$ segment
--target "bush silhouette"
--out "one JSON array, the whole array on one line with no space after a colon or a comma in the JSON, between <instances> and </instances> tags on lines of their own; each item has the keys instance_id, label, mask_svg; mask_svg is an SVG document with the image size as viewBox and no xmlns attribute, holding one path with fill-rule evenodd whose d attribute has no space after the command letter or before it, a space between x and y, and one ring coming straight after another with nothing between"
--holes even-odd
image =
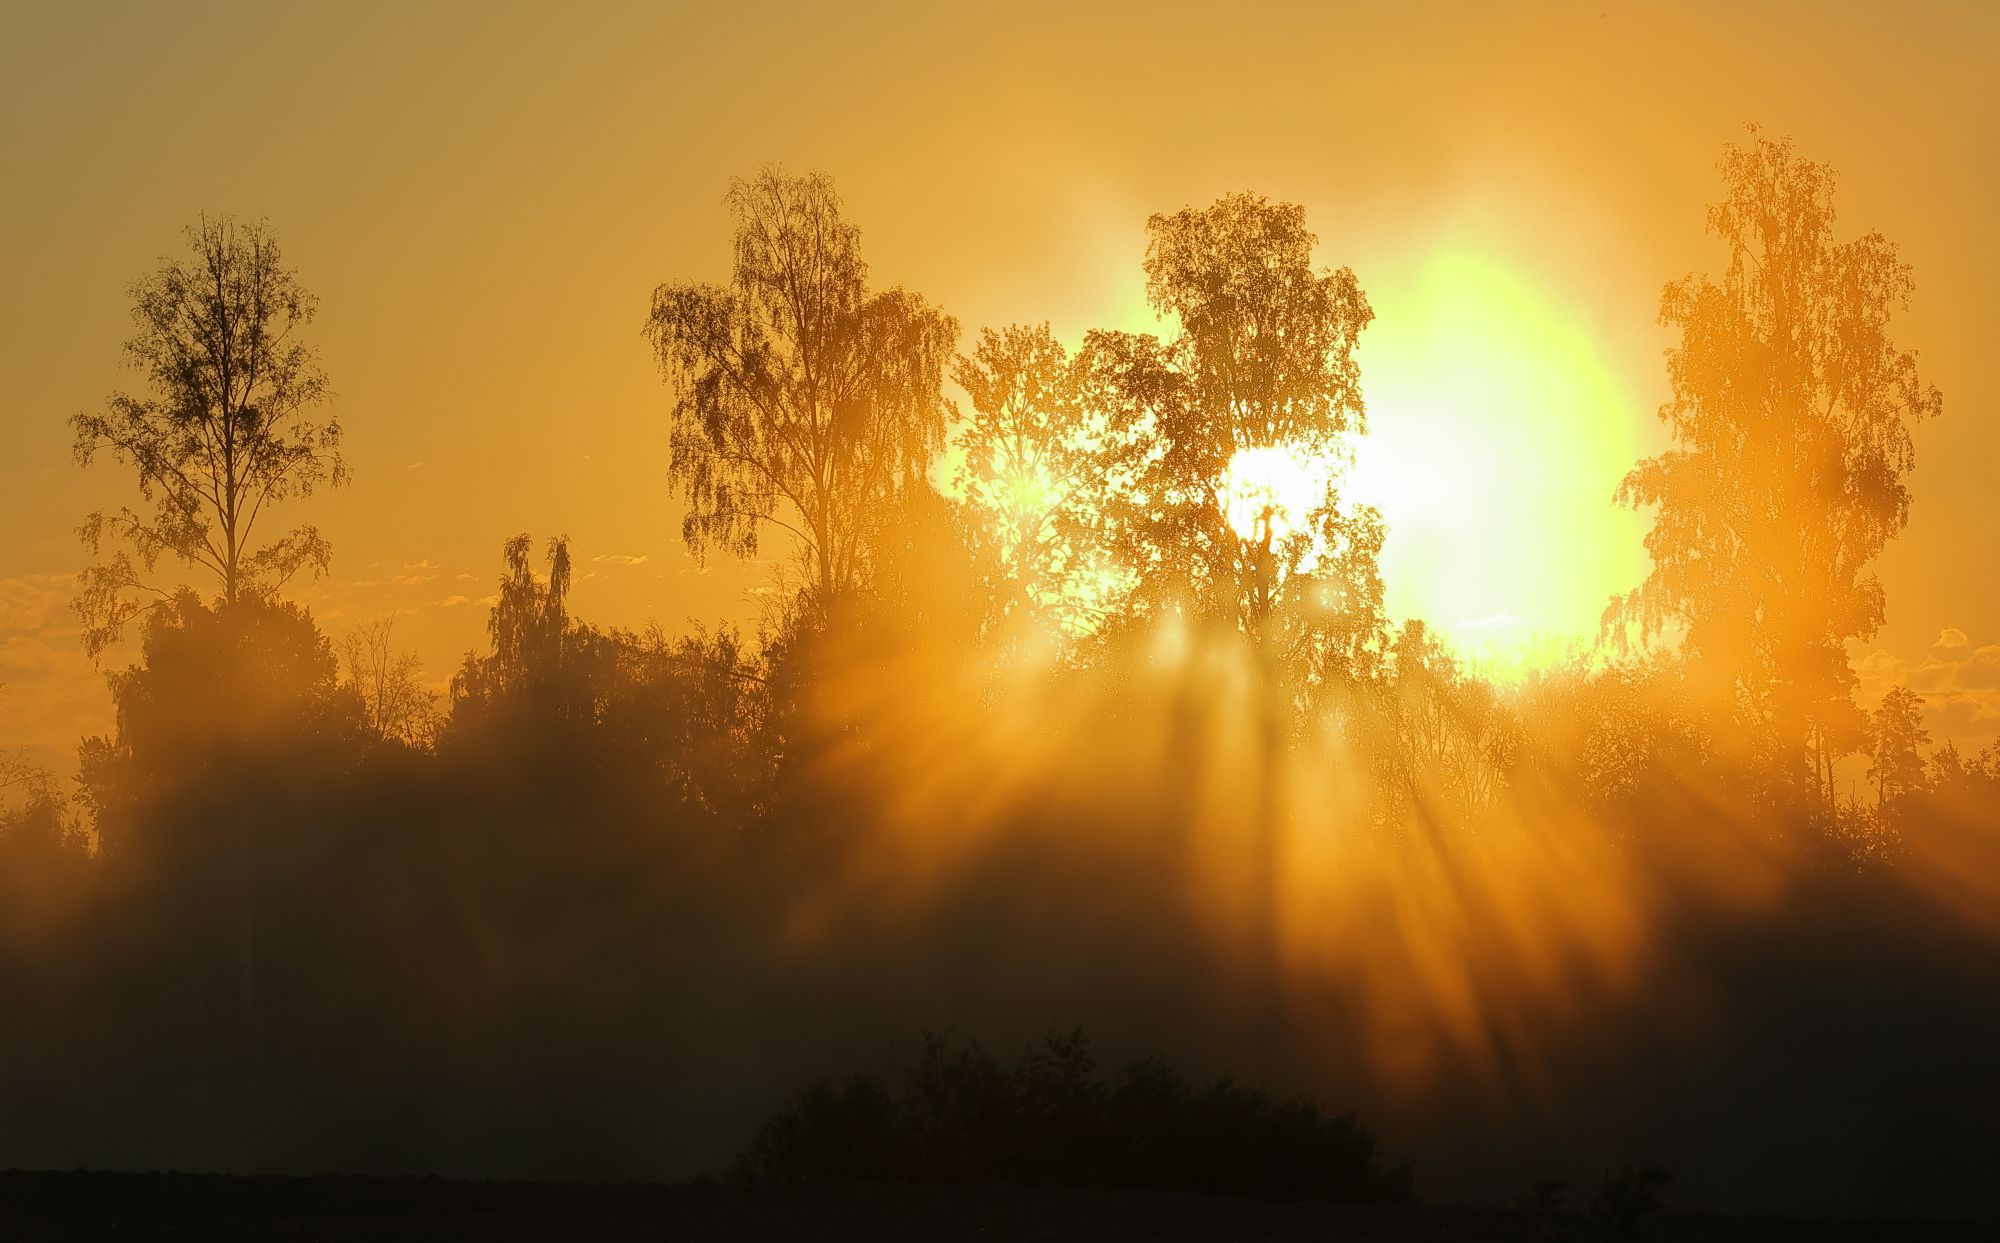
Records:
<instances>
[{"instance_id":1,"label":"bush silhouette","mask_svg":"<svg viewBox=\"0 0 2000 1243\"><path fill-rule=\"evenodd\" d=\"M926 1035L922 1055L894 1087L878 1076L811 1084L766 1121L738 1168L749 1178L857 1180L1177 1189L1272 1200L1403 1202L1412 1196L1407 1168L1382 1169L1373 1138L1350 1115L1328 1116L1310 1101L1281 1099L1226 1079L1197 1087L1160 1061L1137 1061L1112 1081L1099 1076L1083 1032L1076 1030L1046 1037L1007 1068L976 1042Z\"/></svg>"}]
</instances>

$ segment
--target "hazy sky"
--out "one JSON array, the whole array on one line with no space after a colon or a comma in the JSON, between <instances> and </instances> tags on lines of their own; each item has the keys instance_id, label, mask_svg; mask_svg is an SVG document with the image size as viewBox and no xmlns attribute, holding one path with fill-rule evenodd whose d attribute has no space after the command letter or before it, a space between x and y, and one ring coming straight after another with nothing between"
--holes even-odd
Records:
<instances>
[{"instance_id":1,"label":"hazy sky","mask_svg":"<svg viewBox=\"0 0 2000 1243\"><path fill-rule=\"evenodd\" d=\"M121 368L129 283L182 243L178 232L204 210L268 217L322 311L315 331L347 434L353 487L292 508L334 541L334 576L298 590L330 634L388 612L440 681L482 634L503 539L520 530L573 537L579 614L609 624L751 618L760 569L690 561L665 479L667 394L639 331L655 283L726 275L726 182L769 161L835 175L878 284L907 284L976 328L1047 319L1068 340L1095 326L1147 327L1140 266L1146 217L1243 188L1304 203L1326 263L1352 265L1380 315L1361 351L1373 433L1356 487L1385 508L1390 611L1458 628L1575 632L1644 571L1640 521L1608 504L1623 467L1660 443L1653 411L1665 393L1657 299L1667 279L1722 263L1702 224L1720 150L1751 119L1841 171L1841 233L1881 230L1915 267L1919 298L1897 333L1946 393L1946 416L1920 430L1914 520L1883 562L1890 624L1855 653L1868 689L1905 676L1938 707L1936 727L1971 741L2000 731L2000 523L1992 350L2000 210L2000 5L1629 5L944 5L681 5L12 5L0 52L0 683L0 746L31 746L54 758L110 719L107 692L80 652L67 605L83 555L73 530L87 511L132 497L129 473L73 466L66 418L139 379Z\"/></svg>"}]
</instances>

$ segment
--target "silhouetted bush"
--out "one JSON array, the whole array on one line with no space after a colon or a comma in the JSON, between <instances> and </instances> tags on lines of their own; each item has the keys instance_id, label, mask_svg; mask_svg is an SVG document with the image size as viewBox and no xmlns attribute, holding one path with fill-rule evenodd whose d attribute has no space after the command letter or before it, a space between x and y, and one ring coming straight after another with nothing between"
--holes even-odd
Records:
<instances>
[{"instance_id":1,"label":"silhouetted bush","mask_svg":"<svg viewBox=\"0 0 2000 1243\"><path fill-rule=\"evenodd\" d=\"M1661 1207L1660 1190L1672 1180L1665 1171L1654 1167L1635 1169L1629 1166L1603 1176L1600 1189L1590 1208L1590 1221L1601 1237L1618 1240L1641 1239L1645 1237L1647 1223L1657 1215Z\"/></svg>"},{"instance_id":2,"label":"silhouetted bush","mask_svg":"<svg viewBox=\"0 0 2000 1243\"><path fill-rule=\"evenodd\" d=\"M1548 1243L1627 1243L1648 1238L1648 1226L1657 1218L1662 1207L1660 1190L1673 1180L1667 1172L1656 1167L1622 1167L1615 1171L1606 1171L1586 1212L1571 1212L1564 1204L1565 1184L1558 1179L1537 1180L1527 1198L1515 1200L1515 1207L1535 1224L1535 1237Z\"/></svg>"},{"instance_id":3,"label":"silhouetted bush","mask_svg":"<svg viewBox=\"0 0 2000 1243\"><path fill-rule=\"evenodd\" d=\"M1136 1061L1115 1079L1100 1078L1083 1032L1076 1029L1032 1045L1012 1067L1003 1066L977 1043L927 1035L922 1056L895 1087L875 1075L813 1083L767 1120L738 1167L751 1178L983 1183L1188 1190L1263 1199L1341 1202L1406 1202L1413 1196L1407 1167L1382 1168L1373 1137L1349 1115L1329 1116L1309 1100L1284 1100L1227 1079L1197 1087L1160 1061Z\"/></svg>"}]
</instances>

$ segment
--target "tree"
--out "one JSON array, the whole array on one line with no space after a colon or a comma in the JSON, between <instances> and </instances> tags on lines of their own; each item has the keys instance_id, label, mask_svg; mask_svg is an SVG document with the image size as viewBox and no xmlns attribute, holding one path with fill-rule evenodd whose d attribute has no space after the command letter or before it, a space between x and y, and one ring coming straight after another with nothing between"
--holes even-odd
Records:
<instances>
[{"instance_id":1,"label":"tree","mask_svg":"<svg viewBox=\"0 0 2000 1243\"><path fill-rule=\"evenodd\" d=\"M1967 763L1954 742L1948 740L1926 760L1926 774L1930 787L1942 791L1954 791L1969 783L1977 771Z\"/></svg>"},{"instance_id":2,"label":"tree","mask_svg":"<svg viewBox=\"0 0 2000 1243\"><path fill-rule=\"evenodd\" d=\"M983 330L973 354L959 357L952 376L967 395L971 411L956 440L961 459L953 483L969 516L969 540L976 555L997 569L998 580L989 584L1001 617L1020 612L1047 613L1073 624L1083 624L1064 603L1064 585L1082 569L1082 549L1073 537L1080 522L1075 503L1099 472L1102 416L1087 417L1081 405L1076 371L1067 353L1045 324Z\"/></svg>"},{"instance_id":3,"label":"tree","mask_svg":"<svg viewBox=\"0 0 2000 1243\"><path fill-rule=\"evenodd\" d=\"M1618 502L1657 511L1646 543L1654 565L1640 588L1611 602L1605 626L1651 638L1676 625L1692 678L1749 729L1754 745L1794 771L1809 757L1812 789L1831 799L1834 760L1861 740L1845 643L1874 634L1884 618L1884 591L1867 567L1908 520L1913 425L1941 410L1939 391L1920 382L1914 353L1899 350L1887 335L1891 314L1907 305L1914 283L1895 246L1876 233L1843 244L1834 240L1833 170L1795 155L1790 143L1759 138L1749 147L1729 146L1719 164L1726 193L1709 211L1709 227L1727 246L1730 260L1719 282L1696 274L1666 286L1659 319L1681 336L1667 356L1671 396L1659 409L1675 447L1637 464L1617 489Z\"/></svg>"},{"instance_id":4,"label":"tree","mask_svg":"<svg viewBox=\"0 0 2000 1243\"><path fill-rule=\"evenodd\" d=\"M18 791L29 797L33 797L49 784L47 772L18 755L0 753L0 792L10 795Z\"/></svg>"},{"instance_id":5,"label":"tree","mask_svg":"<svg viewBox=\"0 0 2000 1243\"><path fill-rule=\"evenodd\" d=\"M198 924L235 908L240 1016L246 1033L254 1020L260 894L257 878L262 839L297 827L273 815L272 790L314 780L337 781L357 723L352 699L338 692L335 652L304 608L257 594L206 606L191 589L182 589L144 618L139 662L109 676L118 718L115 739L89 738L80 751L83 798L95 812L102 849L112 865L170 904L172 917Z\"/></svg>"},{"instance_id":6,"label":"tree","mask_svg":"<svg viewBox=\"0 0 2000 1243\"><path fill-rule=\"evenodd\" d=\"M1888 691L1870 720L1869 738L1871 761L1870 776L1878 786L1878 806L1886 806L1892 801L1922 788L1926 777L1924 750L1930 740L1922 718L1924 699L1905 687L1897 686Z\"/></svg>"},{"instance_id":7,"label":"tree","mask_svg":"<svg viewBox=\"0 0 2000 1243\"><path fill-rule=\"evenodd\" d=\"M7 969L26 955L53 956L77 939L65 935L67 923L84 909L94 871L89 835L47 775L32 773L14 786L0 780L0 978L8 978Z\"/></svg>"},{"instance_id":8,"label":"tree","mask_svg":"<svg viewBox=\"0 0 2000 1243\"><path fill-rule=\"evenodd\" d=\"M422 684L422 662L415 652L397 652L392 645L393 617L387 616L351 629L341 643L341 655L351 687L360 699L363 719L371 731L380 738L415 744L425 737L434 721L435 695Z\"/></svg>"},{"instance_id":9,"label":"tree","mask_svg":"<svg viewBox=\"0 0 2000 1243\"><path fill-rule=\"evenodd\" d=\"M1485 810L1498 794L1520 742L1518 728L1489 683L1466 674L1446 646L1421 619L1405 621L1393 642L1394 681L1380 698L1394 736L1387 755L1376 755L1391 777L1383 791L1392 821L1423 802L1449 807L1461 820Z\"/></svg>"},{"instance_id":10,"label":"tree","mask_svg":"<svg viewBox=\"0 0 2000 1243\"><path fill-rule=\"evenodd\" d=\"M27 755L8 751L0 751L0 807L18 797L30 802L54 791L53 777L43 766L33 763ZM6 686L0 682L0 694L4 694Z\"/></svg>"},{"instance_id":11,"label":"tree","mask_svg":"<svg viewBox=\"0 0 2000 1243\"><path fill-rule=\"evenodd\" d=\"M1366 422L1354 347L1373 314L1351 269L1315 269L1303 207L1235 193L1209 207L1150 217L1146 266L1148 303L1180 329L1169 339L1117 333L1091 333L1079 364L1086 404L1103 414L1104 484L1092 500L1108 561L1129 575L1131 612L1138 617L1169 615L1247 636L1256 654L1259 776L1249 806L1257 831L1250 886L1267 995L1276 998L1275 916L1280 792L1279 758L1289 721L1314 684L1345 683L1357 669L1347 655L1378 646L1385 638L1378 564L1382 525L1371 509L1342 510L1338 486L1348 450L1344 439Z\"/></svg>"},{"instance_id":12,"label":"tree","mask_svg":"<svg viewBox=\"0 0 2000 1243\"><path fill-rule=\"evenodd\" d=\"M843 219L832 181L822 173L796 177L770 170L732 184L727 200L735 221L734 270L731 285L660 284L645 330L677 398L671 418L670 476L689 504L682 537L698 557L713 547L744 557L756 554L766 524L795 536L812 607L822 617L837 599L866 585L893 503L903 491L926 486L925 473L942 444L947 408L941 394L942 371L956 340L957 322L900 287L869 296L856 228Z\"/></svg>"},{"instance_id":13,"label":"tree","mask_svg":"<svg viewBox=\"0 0 2000 1243\"><path fill-rule=\"evenodd\" d=\"M356 716L354 701L338 692L336 655L307 610L288 602L251 597L234 604L205 605L192 590L183 590L144 619L137 662L108 676L116 713L116 736L85 743L84 793L98 811L105 849L114 856L206 850L209 834L201 824L186 825L203 839L163 843L132 840L128 811L204 790L223 802L239 797L253 769L267 758L314 752L321 767L337 764L333 741L351 735Z\"/></svg>"},{"instance_id":14,"label":"tree","mask_svg":"<svg viewBox=\"0 0 2000 1243\"><path fill-rule=\"evenodd\" d=\"M1333 650L1381 643L1380 516L1365 507L1342 509L1338 486L1350 452L1345 437L1366 430L1356 346L1373 313L1351 269L1314 269L1311 253L1315 241L1300 206L1237 193L1208 208L1151 217L1146 269L1150 305L1178 321L1180 332L1167 342L1121 334L1092 334L1084 361L1087 389L1113 409L1110 431L1135 479L1104 503L1114 515L1116 558L1137 574L1142 608L1174 607L1226 620L1269 647L1303 657L1331 637ZM1137 439L1146 448L1133 455L1120 442Z\"/></svg>"},{"instance_id":15,"label":"tree","mask_svg":"<svg viewBox=\"0 0 2000 1243\"><path fill-rule=\"evenodd\" d=\"M147 373L149 395L112 394L106 412L74 416L75 457L85 467L102 451L133 468L148 514L129 508L91 514L79 532L95 557L111 543L113 555L83 573L76 609L83 620L85 649L96 658L136 615L170 602L173 590L147 581L164 553L211 575L225 604L275 590L302 570L326 571L331 547L313 526L300 526L262 545L255 541L266 509L346 481L338 420L312 415L329 393L313 349L301 337L316 312L316 299L299 284L267 226L205 216L187 231L190 256L168 260L130 289L137 332L124 346L131 363Z\"/></svg>"},{"instance_id":16,"label":"tree","mask_svg":"<svg viewBox=\"0 0 2000 1243\"><path fill-rule=\"evenodd\" d=\"M669 638L655 626L643 633L597 628L573 617L567 608L573 561L566 536L547 541L547 574L538 574L532 564L533 540L525 534L510 539L503 548L506 566L489 623L491 654L468 654L452 683L449 721L438 737L438 751L465 765L463 771L489 774L507 799L556 797L576 816L578 803L591 798L610 826L629 823L635 808L674 809L670 822L736 826L751 820L763 805L773 759L762 733L767 715L767 679L736 632L726 629Z\"/></svg>"},{"instance_id":17,"label":"tree","mask_svg":"<svg viewBox=\"0 0 2000 1243\"><path fill-rule=\"evenodd\" d=\"M567 536L552 537L547 543L548 575L538 576L530 563L531 538L526 532L508 539L502 551L506 567L488 623L494 652L485 658L468 654L451 687L455 714L483 712L504 699L533 699L562 713L573 679L564 677L569 656L582 637L568 615L566 600L573 572Z\"/></svg>"}]
</instances>

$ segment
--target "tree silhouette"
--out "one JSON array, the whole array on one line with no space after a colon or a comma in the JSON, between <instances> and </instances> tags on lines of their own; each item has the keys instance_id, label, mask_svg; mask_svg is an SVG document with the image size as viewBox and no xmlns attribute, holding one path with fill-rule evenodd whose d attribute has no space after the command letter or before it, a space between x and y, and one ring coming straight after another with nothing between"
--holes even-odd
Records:
<instances>
[{"instance_id":1,"label":"tree silhouette","mask_svg":"<svg viewBox=\"0 0 2000 1243\"><path fill-rule=\"evenodd\" d=\"M1471 819L1488 810L1519 744L1518 729L1491 685L1465 674L1451 653L1422 620L1412 619L1401 627L1393 644L1394 682L1382 698L1392 718L1395 746L1376 759L1393 774L1386 793L1392 816L1405 811L1421 800L1448 808L1461 819Z\"/></svg>"},{"instance_id":2,"label":"tree silhouette","mask_svg":"<svg viewBox=\"0 0 2000 1243\"><path fill-rule=\"evenodd\" d=\"M86 792L97 806L105 850L113 855L162 849L175 853L194 844L137 841L130 826L145 809L191 788L210 786L226 791L234 774L231 760L343 734L355 719L354 702L338 693L336 656L305 610L289 603L254 598L209 606L187 588L145 618L138 661L108 677L117 716L115 736L87 743L84 770Z\"/></svg>"},{"instance_id":3,"label":"tree silhouette","mask_svg":"<svg viewBox=\"0 0 2000 1243\"><path fill-rule=\"evenodd\" d=\"M1923 787L1926 775L1924 748L1929 744L1929 734L1923 723L1923 699L1905 686L1896 686L1886 692L1869 724L1870 776L1877 786L1878 806L1884 806Z\"/></svg>"},{"instance_id":4,"label":"tree silhouette","mask_svg":"<svg viewBox=\"0 0 2000 1243\"><path fill-rule=\"evenodd\" d=\"M1084 402L1103 418L1101 489L1093 499L1107 561L1129 577L1128 611L1136 618L1170 617L1247 636L1256 651L1257 776L1245 799L1256 827L1247 887L1256 918L1249 934L1271 1020L1277 1022L1276 922L1280 760L1296 711L1316 684L1349 684L1386 637L1378 562L1382 536L1380 517L1366 507L1343 511L1337 486L1347 457L1346 435L1362 431L1365 417L1354 347L1373 314L1351 269L1315 270L1303 207L1235 193L1206 208L1150 217L1146 266L1148 303L1179 326L1171 338L1102 332L1088 336L1079 365Z\"/></svg>"},{"instance_id":5,"label":"tree silhouette","mask_svg":"<svg viewBox=\"0 0 2000 1243\"><path fill-rule=\"evenodd\" d=\"M1403 1202L1411 1198L1411 1171L1383 1162L1374 1137L1349 1114L1329 1115L1311 1100L1281 1098L1228 1079L1198 1085L1157 1059L1133 1062L1116 1076L1102 1076L1081 1028L1051 1033L1007 1066L976 1042L925 1034L920 1055L896 1082L869 1075L811 1083L766 1120L738 1165L742 1174L764 1178L1173 1189L1292 1201Z\"/></svg>"},{"instance_id":6,"label":"tree silhouette","mask_svg":"<svg viewBox=\"0 0 2000 1243\"><path fill-rule=\"evenodd\" d=\"M537 574L531 562L533 540L525 533L508 540L503 551L506 567L489 621L490 653L468 654L452 682L449 714L436 733L436 751L466 772L491 775L483 798L507 790L506 815L532 821L537 799L553 799L546 815L573 816L577 800L596 798L609 824L634 807L671 809L673 820L733 829L748 827L766 801L778 743L768 733L768 655L758 658L729 628L670 637L655 627L640 633L590 626L568 612L572 559L566 536L547 541L547 574Z\"/></svg>"},{"instance_id":7,"label":"tree silhouette","mask_svg":"<svg viewBox=\"0 0 2000 1243\"><path fill-rule=\"evenodd\" d=\"M62 958L68 949L64 944L90 890L94 864L88 834L47 773L24 766L13 769L13 780L5 763L0 763L0 979L15 959Z\"/></svg>"},{"instance_id":8,"label":"tree silhouette","mask_svg":"<svg viewBox=\"0 0 2000 1243\"><path fill-rule=\"evenodd\" d=\"M50 791L53 785L52 775L44 767L33 762L27 755L0 749L0 801L19 796L31 801ZM4 695L7 685L0 682L0 695Z\"/></svg>"},{"instance_id":9,"label":"tree silhouette","mask_svg":"<svg viewBox=\"0 0 2000 1243\"><path fill-rule=\"evenodd\" d=\"M116 735L85 741L80 760L85 799L95 810L101 846L114 866L180 903L236 912L239 1013L247 1029L255 1009L260 840L282 828L259 791L276 774L339 772L344 741L358 736L356 704L338 690L336 657L304 608L256 595L208 606L185 588L145 617L139 662L109 676L117 716Z\"/></svg>"},{"instance_id":10,"label":"tree silhouette","mask_svg":"<svg viewBox=\"0 0 2000 1243\"><path fill-rule=\"evenodd\" d=\"M1351 269L1315 270L1303 208L1236 193L1208 207L1152 217L1146 265L1149 301L1158 313L1176 317L1181 331L1169 340L1093 333L1084 366L1094 393L1112 405L1114 431L1147 446L1132 462L1137 477L1106 504L1120 518L1117 558L1137 574L1146 607L1177 606L1232 624L1287 655L1308 653L1315 635L1336 635L1338 648L1380 639L1379 516L1367 508L1341 509L1338 482L1349 453L1344 438L1365 428L1355 345L1373 315ZM1248 451L1313 473L1310 496L1242 495L1232 475ZM1246 504L1255 509L1248 521L1231 511ZM1279 514L1290 503L1304 512Z\"/></svg>"},{"instance_id":11,"label":"tree silhouette","mask_svg":"<svg viewBox=\"0 0 2000 1243\"><path fill-rule=\"evenodd\" d=\"M186 231L191 256L164 260L155 272L130 287L137 333L124 346L131 363L146 372L152 392L145 396L114 393L104 413L75 415L75 457L85 466L103 451L132 467L150 515L128 508L91 514L79 531L94 556L115 544L113 555L83 573L77 602L86 650L97 657L135 615L172 600L173 590L147 581L164 553L210 574L227 604L279 587L304 568L323 573L330 561L330 547L313 526L302 526L260 546L255 540L265 509L346 481L337 419L316 420L311 412L327 397L327 381L302 334L315 315L316 299L296 280L267 225L206 216Z\"/></svg>"},{"instance_id":12,"label":"tree silhouette","mask_svg":"<svg viewBox=\"0 0 2000 1243\"><path fill-rule=\"evenodd\" d=\"M1795 155L1791 144L1759 137L1748 147L1730 145L1720 162L1725 196L1709 210L1709 227L1729 248L1729 263L1719 282L1696 274L1666 286L1659 319L1681 335L1667 357L1672 396L1659 410L1676 446L1635 466L1618 488L1620 503L1657 508L1646 542L1654 566L1640 588L1612 601L1605 624L1651 636L1678 624L1694 682L1726 707L1787 775L1810 759L1810 788L1831 799L1833 761L1861 741L1844 643L1874 634L1884 618L1884 591L1866 567L1906 523L1911 498L1903 480L1913 465L1912 426L1942 409L1939 392L1919 381L1914 353L1898 350L1887 334L1892 313L1905 306L1915 285L1895 246L1873 232L1846 244L1834 240L1833 170Z\"/></svg>"},{"instance_id":13,"label":"tree silhouette","mask_svg":"<svg viewBox=\"0 0 2000 1243\"><path fill-rule=\"evenodd\" d=\"M1954 742L1948 740L1925 761L1924 783L1930 790L1961 802L1990 806L1998 805L1995 796L2000 794L2000 739L1996 739L1978 752L1969 756L1962 754Z\"/></svg>"},{"instance_id":14,"label":"tree silhouette","mask_svg":"<svg viewBox=\"0 0 2000 1243\"><path fill-rule=\"evenodd\" d=\"M340 644L340 657L347 673L348 683L360 699L364 723L380 738L410 743L422 741L435 725L434 694L423 685L421 659L412 651L396 652L392 642L394 616L386 616L351 629Z\"/></svg>"},{"instance_id":15,"label":"tree silhouette","mask_svg":"<svg viewBox=\"0 0 2000 1243\"><path fill-rule=\"evenodd\" d=\"M774 524L796 536L812 606L822 616L837 598L867 583L884 525L900 492L925 486L925 472L942 443L946 412L940 383L957 334L956 321L900 287L869 296L856 228L844 220L831 179L820 173L793 178L773 169L733 183L727 199L736 224L731 285L661 284L654 292L646 333L677 396L672 418L670 476L688 502L683 538L698 557L714 546L743 557L757 553L763 524Z\"/></svg>"},{"instance_id":16,"label":"tree silhouette","mask_svg":"<svg viewBox=\"0 0 2000 1243\"><path fill-rule=\"evenodd\" d=\"M538 577L530 563L531 537L524 532L509 539L502 550L506 567L488 623L493 649L488 657L468 655L451 685L455 717L492 711L504 703L531 703L560 715L590 714L589 703L578 701L579 681L571 675L571 658L590 643L591 635L571 622L566 602L573 572L567 536L552 537L547 544L548 574Z\"/></svg>"}]
</instances>

